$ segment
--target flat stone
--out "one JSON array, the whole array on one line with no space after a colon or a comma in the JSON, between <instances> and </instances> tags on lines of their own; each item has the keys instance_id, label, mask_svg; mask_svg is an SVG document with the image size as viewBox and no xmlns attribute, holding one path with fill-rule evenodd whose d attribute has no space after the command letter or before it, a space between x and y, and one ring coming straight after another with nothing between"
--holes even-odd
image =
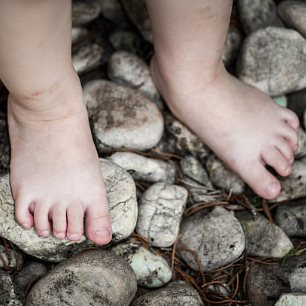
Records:
<instances>
[{"instance_id":1,"label":"flat stone","mask_svg":"<svg viewBox=\"0 0 306 306\"><path fill-rule=\"evenodd\" d=\"M226 66L230 66L234 65L235 62L239 51L242 39L242 36L240 32L235 28L231 26L230 25L229 29L222 53L222 59L223 61Z\"/></svg>"},{"instance_id":2,"label":"flat stone","mask_svg":"<svg viewBox=\"0 0 306 306\"><path fill-rule=\"evenodd\" d=\"M39 276L46 274L48 271L48 269L46 265L42 263L38 262L32 262L27 265L15 275L13 279L15 284L17 284L22 290L26 291L27 288L31 281L33 280Z\"/></svg>"},{"instance_id":3,"label":"flat stone","mask_svg":"<svg viewBox=\"0 0 306 306\"><path fill-rule=\"evenodd\" d=\"M95 245L83 235L79 241L72 242L66 238L61 240L49 235L47 238L39 236L35 231L33 227L29 230L25 230L15 221L14 202L11 192L8 174L0 175L0 236L12 242L16 245L23 251L28 254L47 261L59 262L64 260L81 249ZM112 230L112 244L116 243L130 236L135 227L137 219L137 207L135 185L131 176L121 168L109 161L100 159L100 164L106 187L110 213Z\"/></svg>"},{"instance_id":4,"label":"flat stone","mask_svg":"<svg viewBox=\"0 0 306 306\"><path fill-rule=\"evenodd\" d=\"M134 271L136 276L138 285L143 286L147 288L155 288L160 287L168 283L171 279L172 274L171 269L165 259L160 256L154 254L145 248L135 243L120 243L115 246L111 248L111 251L122 257L130 264Z\"/></svg>"},{"instance_id":5,"label":"flat stone","mask_svg":"<svg viewBox=\"0 0 306 306\"><path fill-rule=\"evenodd\" d=\"M153 43L153 37L151 25L148 13L145 2L141 0L122 0L121 2L129 17L135 25L140 32L144 38L146 40L151 43Z\"/></svg>"},{"instance_id":6,"label":"flat stone","mask_svg":"<svg viewBox=\"0 0 306 306\"><path fill-rule=\"evenodd\" d=\"M111 252L100 250L90 250L79 254L59 264L33 286L26 300L25 306L38 306L42 305L46 306L63 305L115 305L122 306L129 305L135 295L137 288L137 284L136 277L133 270L127 262L122 258Z\"/></svg>"},{"instance_id":7,"label":"flat stone","mask_svg":"<svg viewBox=\"0 0 306 306\"><path fill-rule=\"evenodd\" d=\"M109 38L110 43L115 50L118 51L124 51L136 54L140 52L141 44L140 38L139 37L135 32L124 30L117 30L113 32L112 32Z\"/></svg>"},{"instance_id":8,"label":"flat stone","mask_svg":"<svg viewBox=\"0 0 306 306\"><path fill-rule=\"evenodd\" d=\"M275 96L300 90L306 87L306 65L304 65L306 58L306 41L297 31L289 29L272 27L268 27L259 30L249 35L245 40L240 53L237 68L237 74L240 79L246 83L256 87L271 96Z\"/></svg>"},{"instance_id":9,"label":"flat stone","mask_svg":"<svg viewBox=\"0 0 306 306\"><path fill-rule=\"evenodd\" d=\"M230 169L219 159L214 155L211 155L207 161L206 166L210 173L213 172L210 175L211 180L214 185L219 188L222 189L226 190L228 192L232 191L232 193L243 193L245 189L246 185L242 179L235 173Z\"/></svg>"},{"instance_id":10,"label":"flat stone","mask_svg":"<svg viewBox=\"0 0 306 306\"><path fill-rule=\"evenodd\" d=\"M23 295L20 289L13 282L10 275L7 272L0 270L0 305L13 306L22 306L23 304Z\"/></svg>"},{"instance_id":11,"label":"flat stone","mask_svg":"<svg viewBox=\"0 0 306 306\"><path fill-rule=\"evenodd\" d=\"M151 306L165 306L163 305L172 306L205 306L196 290L187 285L175 285L177 286L163 288L158 290L154 290L154 291L141 296L135 301L133 302L132 306L144 306L142 305Z\"/></svg>"},{"instance_id":12,"label":"flat stone","mask_svg":"<svg viewBox=\"0 0 306 306\"><path fill-rule=\"evenodd\" d=\"M238 3L239 14L240 20L246 33L247 34L260 28L263 28L269 26L282 26L282 22L279 17L277 13L277 6L273 0L239 0Z\"/></svg>"},{"instance_id":13,"label":"flat stone","mask_svg":"<svg viewBox=\"0 0 306 306\"><path fill-rule=\"evenodd\" d=\"M164 136L158 144L158 148L161 152L179 154L177 155L184 156L190 154L200 159L200 160L205 159L210 155L210 149L192 132L182 123L171 114L167 112L164 112L165 130Z\"/></svg>"},{"instance_id":14,"label":"flat stone","mask_svg":"<svg viewBox=\"0 0 306 306\"><path fill-rule=\"evenodd\" d=\"M269 200L269 202L278 202L292 200L300 198L306 196L306 164L300 161L295 161L292 166L291 174L286 177L277 176L281 184L281 190L279 194L275 199Z\"/></svg>"},{"instance_id":15,"label":"flat stone","mask_svg":"<svg viewBox=\"0 0 306 306\"><path fill-rule=\"evenodd\" d=\"M101 7L99 2L94 0L87 1L83 1L79 0L77 1L73 1L72 10L72 22L73 26L79 26L84 25L92 21L98 17L101 11Z\"/></svg>"},{"instance_id":16,"label":"flat stone","mask_svg":"<svg viewBox=\"0 0 306 306\"><path fill-rule=\"evenodd\" d=\"M24 262L23 257L18 251L14 251L12 248L8 247L8 250L10 254L10 260L9 260L7 251L5 246L1 245L0 246L0 253L2 257L0 260L0 268L2 268L2 269L7 267L12 268L17 268L17 261L18 263L18 267L19 269L23 267ZM4 258L4 263L3 261Z\"/></svg>"},{"instance_id":17,"label":"flat stone","mask_svg":"<svg viewBox=\"0 0 306 306\"><path fill-rule=\"evenodd\" d=\"M301 34L305 37L306 37L306 3L303 1L293 1L289 0L291 1L284 1L279 4L278 8L278 12L280 16L284 22L287 26L295 29Z\"/></svg>"},{"instance_id":18,"label":"flat stone","mask_svg":"<svg viewBox=\"0 0 306 306\"><path fill-rule=\"evenodd\" d=\"M293 244L286 234L282 230L282 229L272 223L267 219L258 213L254 221L253 216L249 211L239 211L235 215L241 224L244 230L246 239L246 248L248 255L254 256L258 256L280 258L284 257L288 252L294 248Z\"/></svg>"},{"instance_id":19,"label":"flat stone","mask_svg":"<svg viewBox=\"0 0 306 306\"><path fill-rule=\"evenodd\" d=\"M306 237L306 203L305 199L301 199L296 201L282 204L278 206L276 212L275 217L275 221L278 226L289 236Z\"/></svg>"},{"instance_id":20,"label":"flat stone","mask_svg":"<svg viewBox=\"0 0 306 306\"><path fill-rule=\"evenodd\" d=\"M136 55L125 51L118 51L113 53L108 62L108 75L111 80L119 84L135 89L139 92L151 99L161 109L163 105L159 94L152 80L149 67L146 62Z\"/></svg>"},{"instance_id":21,"label":"flat stone","mask_svg":"<svg viewBox=\"0 0 306 306\"><path fill-rule=\"evenodd\" d=\"M84 37L88 32L86 28L84 27L72 27L72 43L76 42L76 41L82 37Z\"/></svg>"},{"instance_id":22,"label":"flat stone","mask_svg":"<svg viewBox=\"0 0 306 306\"><path fill-rule=\"evenodd\" d=\"M305 306L306 304L306 294L298 293L288 293L286 294L282 294L280 298L275 305L276 306Z\"/></svg>"},{"instance_id":23,"label":"flat stone","mask_svg":"<svg viewBox=\"0 0 306 306\"><path fill-rule=\"evenodd\" d=\"M146 181L151 183L164 182L170 184L174 184L176 176L176 171L175 167L171 164L161 160L146 157L139 154L127 152L117 152L109 157L110 160L130 173L135 180L141 180Z\"/></svg>"},{"instance_id":24,"label":"flat stone","mask_svg":"<svg viewBox=\"0 0 306 306\"><path fill-rule=\"evenodd\" d=\"M203 271L210 271L221 267L239 258L243 252L245 247L245 238L243 230L239 222L233 215L223 208L218 206L216 206L211 209L202 210L184 219L181 224L181 233L183 234L178 241L177 247L190 249L197 254ZM193 269L199 271L199 266L193 254L186 251L179 251L180 254L184 261Z\"/></svg>"},{"instance_id":25,"label":"flat stone","mask_svg":"<svg viewBox=\"0 0 306 306\"><path fill-rule=\"evenodd\" d=\"M188 194L187 190L181 186L165 184L166 183L156 183L147 189L144 193L138 205L139 213L136 228L137 233L147 238L152 246L161 247L169 247L174 243L179 232L179 228L181 219L186 205Z\"/></svg>"},{"instance_id":26,"label":"flat stone","mask_svg":"<svg viewBox=\"0 0 306 306\"><path fill-rule=\"evenodd\" d=\"M95 80L86 84L83 89L84 100L88 108L90 118L92 122L93 132L98 149L113 148L127 148L139 150L147 150L155 146L159 141L162 136L164 127L162 115L155 104L151 100L137 92L129 88L104 80Z\"/></svg>"}]
</instances>

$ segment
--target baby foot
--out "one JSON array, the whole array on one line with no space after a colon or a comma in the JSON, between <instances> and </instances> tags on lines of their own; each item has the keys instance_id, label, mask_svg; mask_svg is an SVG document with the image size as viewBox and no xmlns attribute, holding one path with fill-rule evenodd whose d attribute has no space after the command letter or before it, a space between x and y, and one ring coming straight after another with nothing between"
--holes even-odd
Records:
<instances>
[{"instance_id":1,"label":"baby foot","mask_svg":"<svg viewBox=\"0 0 306 306\"><path fill-rule=\"evenodd\" d=\"M50 222L52 219L53 235L60 239L67 238L74 241L79 240L83 233L83 219L85 214L85 231L88 238L97 244L107 244L111 238L111 228L105 187L101 173L97 153L92 138L88 120L86 107L83 102L81 86L75 72L73 71L68 85L53 84L49 90L24 97L22 103L18 101L10 94L8 101L8 118L11 147L11 170L10 174L12 191L15 201L15 208L17 220L24 228L29 229L34 225L37 233L45 238L50 232Z\"/></svg>"},{"instance_id":2,"label":"baby foot","mask_svg":"<svg viewBox=\"0 0 306 306\"><path fill-rule=\"evenodd\" d=\"M157 59L153 57L151 64L151 71L154 82L173 113L192 130L231 168L258 194L267 199L275 198L279 194L281 187L279 181L266 169L265 165L273 167L279 175L286 176L290 174L293 161L293 152L298 148L298 132L299 122L297 116L291 111L278 105L269 97L255 88L243 83L239 80L227 73L222 64L216 66L210 70L202 71L201 66L184 68L169 68L158 65Z\"/></svg>"}]
</instances>

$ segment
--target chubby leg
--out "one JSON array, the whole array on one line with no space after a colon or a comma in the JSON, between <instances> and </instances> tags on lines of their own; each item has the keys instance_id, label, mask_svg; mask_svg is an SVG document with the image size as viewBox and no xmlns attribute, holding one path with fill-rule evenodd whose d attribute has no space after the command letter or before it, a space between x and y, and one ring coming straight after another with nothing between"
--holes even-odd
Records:
<instances>
[{"instance_id":1,"label":"chubby leg","mask_svg":"<svg viewBox=\"0 0 306 306\"><path fill-rule=\"evenodd\" d=\"M266 169L265 164L273 167L280 175L285 176L289 175L293 161L293 151L297 149L298 143L298 128L299 124L297 116L289 110L279 106L271 99L260 91L243 83L234 77L227 73L221 60L221 54L228 29L232 0L195 0L189 1L165 0L146 0L152 25L154 38L155 54L151 62L151 71L154 81L173 113L196 133L222 159L236 172L240 175L249 186L262 197L269 199L276 197L280 191L280 182Z\"/></svg>"},{"instance_id":2,"label":"chubby leg","mask_svg":"<svg viewBox=\"0 0 306 306\"><path fill-rule=\"evenodd\" d=\"M38 235L48 236L50 232L50 220L52 220L54 236L61 239L67 236L71 240L79 240L83 232L83 219L85 215L85 231L88 238L97 243L104 244L111 240L111 229L105 188L99 165L97 153L93 143L88 121L87 111L82 98L82 91L78 77L71 63L71 0L16 0L12 1L0 0L0 76L10 92L8 102L8 121L12 153L10 174L12 191L15 201L17 221L27 230L34 225Z\"/></svg>"}]
</instances>

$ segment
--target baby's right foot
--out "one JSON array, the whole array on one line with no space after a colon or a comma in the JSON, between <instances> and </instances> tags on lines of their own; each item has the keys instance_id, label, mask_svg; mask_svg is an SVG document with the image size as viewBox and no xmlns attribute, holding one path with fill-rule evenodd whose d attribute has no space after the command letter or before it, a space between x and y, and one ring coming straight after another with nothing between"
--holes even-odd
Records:
<instances>
[{"instance_id":1,"label":"baby's right foot","mask_svg":"<svg viewBox=\"0 0 306 306\"><path fill-rule=\"evenodd\" d=\"M228 165L258 194L263 197L269 199L275 198L280 192L280 182L265 168L265 164L273 167L280 176L286 176L290 174L293 161L293 152L298 148L298 130L299 122L297 116L291 111L278 105L271 99L259 90L243 83L226 72L222 63L206 71L202 69L201 63L193 67L171 64L171 59L161 60L164 65L158 65L158 60L153 57L151 64L151 71L154 82L174 114L191 129ZM183 57L179 63L187 62Z\"/></svg>"}]
</instances>

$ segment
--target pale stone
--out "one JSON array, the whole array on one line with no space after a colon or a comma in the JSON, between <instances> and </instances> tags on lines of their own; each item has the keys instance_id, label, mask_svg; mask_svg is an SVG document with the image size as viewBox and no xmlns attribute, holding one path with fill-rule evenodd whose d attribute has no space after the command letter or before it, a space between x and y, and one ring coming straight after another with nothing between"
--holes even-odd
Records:
<instances>
[{"instance_id":1,"label":"pale stone","mask_svg":"<svg viewBox=\"0 0 306 306\"><path fill-rule=\"evenodd\" d=\"M306 294L300 293L284 293L286 294L282 294L280 298L275 305L276 306L306 306Z\"/></svg>"},{"instance_id":2,"label":"pale stone","mask_svg":"<svg viewBox=\"0 0 306 306\"><path fill-rule=\"evenodd\" d=\"M83 1L77 0L79 1L73 1L72 10L72 22L74 26L78 25L83 25L88 23L92 21L98 17L101 11L101 7L98 1L94 0L87 1Z\"/></svg>"},{"instance_id":3,"label":"pale stone","mask_svg":"<svg viewBox=\"0 0 306 306\"><path fill-rule=\"evenodd\" d=\"M72 43L76 42L79 39L87 34L87 29L83 27L73 27L72 30Z\"/></svg>"}]
</instances>

